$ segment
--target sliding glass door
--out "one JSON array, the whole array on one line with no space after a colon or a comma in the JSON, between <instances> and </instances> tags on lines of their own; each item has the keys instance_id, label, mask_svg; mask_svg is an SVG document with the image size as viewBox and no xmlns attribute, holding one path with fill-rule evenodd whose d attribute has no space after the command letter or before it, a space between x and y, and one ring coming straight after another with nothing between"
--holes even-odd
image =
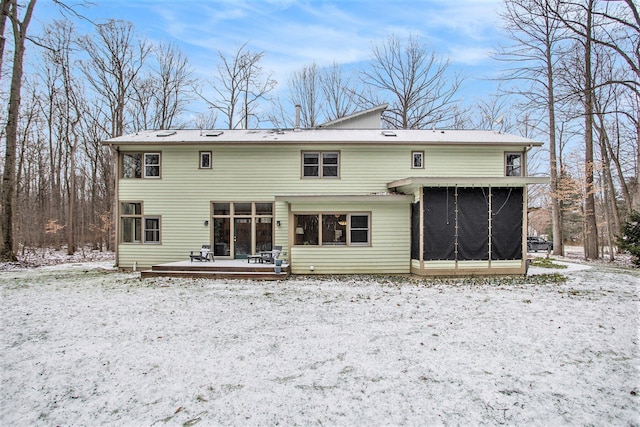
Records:
<instances>
[{"instance_id":1,"label":"sliding glass door","mask_svg":"<svg viewBox=\"0 0 640 427\"><path fill-rule=\"evenodd\" d=\"M213 244L215 256L239 259L246 259L247 255L253 254L258 252L271 250L273 242L273 203L269 202L213 202L213 215L212 219L213 227Z\"/></svg>"}]
</instances>

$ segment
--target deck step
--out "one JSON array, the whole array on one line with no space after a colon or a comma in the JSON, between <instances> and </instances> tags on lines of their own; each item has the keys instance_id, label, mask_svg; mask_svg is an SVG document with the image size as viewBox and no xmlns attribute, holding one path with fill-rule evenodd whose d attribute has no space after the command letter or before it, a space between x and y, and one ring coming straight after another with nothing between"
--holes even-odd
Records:
<instances>
[{"instance_id":1,"label":"deck step","mask_svg":"<svg viewBox=\"0 0 640 427\"><path fill-rule=\"evenodd\" d=\"M141 271L141 278L166 277L189 278L227 279L250 280L282 280L288 278L288 272L276 273L272 271L245 271L247 270L237 271L207 270L208 271L198 270L179 270L157 269L155 265L152 270L147 270Z\"/></svg>"},{"instance_id":2,"label":"deck step","mask_svg":"<svg viewBox=\"0 0 640 427\"><path fill-rule=\"evenodd\" d=\"M274 273L274 265L267 266L263 264L250 264L234 266L228 265L218 266L213 263L195 263L191 265L180 265L180 266L169 264L152 265L152 271L180 271L191 272L195 271L218 272L246 272L269 273ZM289 267L288 265L282 268L283 271L288 271Z\"/></svg>"}]
</instances>

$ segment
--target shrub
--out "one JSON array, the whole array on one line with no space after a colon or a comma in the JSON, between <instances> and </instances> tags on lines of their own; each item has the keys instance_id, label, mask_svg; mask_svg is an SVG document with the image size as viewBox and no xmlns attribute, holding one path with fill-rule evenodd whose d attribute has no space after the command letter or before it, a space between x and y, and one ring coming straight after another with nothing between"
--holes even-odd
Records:
<instances>
[{"instance_id":1,"label":"shrub","mask_svg":"<svg viewBox=\"0 0 640 427\"><path fill-rule=\"evenodd\" d=\"M634 258L633 262L636 266L640 266L640 212L636 211L633 211L623 226L621 235L618 239L618 245L620 249L629 252Z\"/></svg>"}]
</instances>

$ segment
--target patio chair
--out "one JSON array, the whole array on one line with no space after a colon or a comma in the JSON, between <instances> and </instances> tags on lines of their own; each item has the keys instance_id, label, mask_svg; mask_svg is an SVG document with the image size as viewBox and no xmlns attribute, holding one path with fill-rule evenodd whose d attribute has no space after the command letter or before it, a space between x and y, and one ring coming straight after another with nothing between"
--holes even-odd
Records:
<instances>
[{"instance_id":1,"label":"patio chair","mask_svg":"<svg viewBox=\"0 0 640 427\"><path fill-rule=\"evenodd\" d=\"M195 251L191 251L189 256L192 263L194 260L199 261L209 261L214 262L214 256L212 251L211 250L211 245L202 245L202 247L198 254L193 252Z\"/></svg>"},{"instance_id":2,"label":"patio chair","mask_svg":"<svg viewBox=\"0 0 640 427\"><path fill-rule=\"evenodd\" d=\"M273 251L265 252L261 253L262 258L262 262L271 263L275 263L275 261L279 256L282 250L282 246L274 246L272 250Z\"/></svg>"}]
</instances>

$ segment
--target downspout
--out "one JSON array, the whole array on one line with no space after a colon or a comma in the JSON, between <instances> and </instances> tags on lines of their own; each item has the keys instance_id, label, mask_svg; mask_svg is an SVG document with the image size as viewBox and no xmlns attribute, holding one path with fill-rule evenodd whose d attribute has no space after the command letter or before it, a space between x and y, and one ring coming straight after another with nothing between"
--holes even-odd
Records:
<instances>
[{"instance_id":1,"label":"downspout","mask_svg":"<svg viewBox=\"0 0 640 427\"><path fill-rule=\"evenodd\" d=\"M120 267L119 258L119 237L120 233L119 231L120 221L118 220L119 210L119 187L120 165L119 147L115 146L111 146L112 151L115 153L114 159L115 163L115 171L114 178L115 182L114 189L114 197L112 210L113 212L113 218L112 222L114 225L113 229L115 233L114 237L115 255L115 267Z\"/></svg>"}]
</instances>

